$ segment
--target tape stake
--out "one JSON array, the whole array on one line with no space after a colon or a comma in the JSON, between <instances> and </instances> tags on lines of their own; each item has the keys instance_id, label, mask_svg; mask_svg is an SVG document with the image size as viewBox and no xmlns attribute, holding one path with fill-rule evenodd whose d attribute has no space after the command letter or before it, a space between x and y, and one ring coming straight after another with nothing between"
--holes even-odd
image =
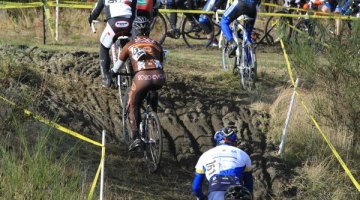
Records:
<instances>
[{"instance_id":1,"label":"tape stake","mask_svg":"<svg viewBox=\"0 0 360 200\"><path fill-rule=\"evenodd\" d=\"M102 149L102 155L100 163L98 168L94 179L92 185L88 196L88 200L92 200L93 198L93 194L98 180L100 173L100 172L102 168L102 163L104 162L105 154L105 146L103 146Z\"/></svg>"},{"instance_id":2,"label":"tape stake","mask_svg":"<svg viewBox=\"0 0 360 200\"><path fill-rule=\"evenodd\" d=\"M299 98L302 105L313 122L325 141L340 164L345 171L348 176L355 186L360 193L360 186L358 182L354 177L349 169L338 153L335 148L322 130L312 114L305 104L301 96L297 91L297 89L295 85L293 75L286 51L282 39L280 39L281 46L283 50L285 59L287 64L288 72L291 80L294 87L294 90Z\"/></svg>"}]
</instances>

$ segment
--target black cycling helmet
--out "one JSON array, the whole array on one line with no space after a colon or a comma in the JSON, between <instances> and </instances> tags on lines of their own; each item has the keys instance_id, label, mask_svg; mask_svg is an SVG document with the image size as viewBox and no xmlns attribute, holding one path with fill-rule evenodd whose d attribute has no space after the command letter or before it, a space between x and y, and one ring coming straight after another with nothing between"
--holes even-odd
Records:
<instances>
[{"instance_id":1,"label":"black cycling helmet","mask_svg":"<svg viewBox=\"0 0 360 200\"><path fill-rule=\"evenodd\" d=\"M241 185L232 185L234 186L230 186L225 193L224 199L227 200L252 200L252 196L249 190L245 187Z\"/></svg>"},{"instance_id":2,"label":"black cycling helmet","mask_svg":"<svg viewBox=\"0 0 360 200\"><path fill-rule=\"evenodd\" d=\"M133 27L135 30L136 35L141 36L148 36L150 33L150 20L147 18L142 16L137 16L133 22Z\"/></svg>"},{"instance_id":3,"label":"black cycling helmet","mask_svg":"<svg viewBox=\"0 0 360 200\"><path fill-rule=\"evenodd\" d=\"M214 140L215 140L217 145L226 144L231 144L231 145L237 142L237 130L236 126L232 125L230 125L217 131L214 135Z\"/></svg>"}]
</instances>

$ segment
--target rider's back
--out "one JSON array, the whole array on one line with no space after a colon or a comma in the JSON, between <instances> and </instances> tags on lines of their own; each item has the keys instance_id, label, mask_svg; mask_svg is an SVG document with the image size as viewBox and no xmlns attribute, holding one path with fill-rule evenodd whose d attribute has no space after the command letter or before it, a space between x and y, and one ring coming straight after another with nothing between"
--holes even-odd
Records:
<instances>
[{"instance_id":1,"label":"rider's back","mask_svg":"<svg viewBox=\"0 0 360 200\"><path fill-rule=\"evenodd\" d=\"M98 0L98 1L92 13L96 16L98 16L103 8L106 16L106 20L114 17L122 17L131 18L133 14L134 6L136 6L133 2L132 0Z\"/></svg>"},{"instance_id":2,"label":"rider's back","mask_svg":"<svg viewBox=\"0 0 360 200\"><path fill-rule=\"evenodd\" d=\"M163 60L163 52L162 48L160 44L154 40L148 37L136 37L134 40L129 42L124 48L127 51L122 51L120 55L120 59L125 59L127 53L131 61L133 67L133 71L136 72L143 70L157 69L161 69L164 67L162 66Z\"/></svg>"}]
</instances>

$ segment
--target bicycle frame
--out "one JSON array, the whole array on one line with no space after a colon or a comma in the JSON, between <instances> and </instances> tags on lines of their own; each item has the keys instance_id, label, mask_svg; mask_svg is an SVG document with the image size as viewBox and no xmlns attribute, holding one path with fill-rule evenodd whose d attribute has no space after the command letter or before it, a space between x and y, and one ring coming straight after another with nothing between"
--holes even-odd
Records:
<instances>
[{"instance_id":1,"label":"bicycle frame","mask_svg":"<svg viewBox=\"0 0 360 200\"><path fill-rule=\"evenodd\" d=\"M250 18L245 15L242 15L236 19L230 26L235 42L239 44L239 38L238 31L241 30L242 36L242 40L241 45L238 45L236 51L235 68L239 69L240 77L240 84L243 88L247 90L251 90L255 84L256 76L256 59L253 44L250 39L244 25L241 23L245 23L252 18Z\"/></svg>"},{"instance_id":2,"label":"bicycle frame","mask_svg":"<svg viewBox=\"0 0 360 200\"><path fill-rule=\"evenodd\" d=\"M244 48L247 46L251 46L252 44L249 39L246 31L244 26L241 23L241 21L247 20L245 16L246 15L242 15L236 19L233 23L231 27L231 28L235 42L239 44L239 38L238 31L240 28L242 33L243 33L241 37L243 38L241 48L239 45L238 48L236 50L236 55L237 57L241 56L241 60L239 61L242 63L237 63L237 66L243 67L248 66L248 65L250 62L254 62L254 56L250 54L252 53L250 52L248 52L248 48ZM246 55L246 59L247 63L245 63L245 57ZM240 52L241 50L241 54Z\"/></svg>"}]
</instances>

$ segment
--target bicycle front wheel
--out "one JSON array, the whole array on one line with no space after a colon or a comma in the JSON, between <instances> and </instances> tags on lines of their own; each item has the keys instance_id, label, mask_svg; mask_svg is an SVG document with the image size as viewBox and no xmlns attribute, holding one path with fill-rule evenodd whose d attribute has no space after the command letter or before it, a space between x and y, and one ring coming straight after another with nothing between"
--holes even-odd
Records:
<instances>
[{"instance_id":1,"label":"bicycle front wheel","mask_svg":"<svg viewBox=\"0 0 360 200\"><path fill-rule=\"evenodd\" d=\"M129 74L127 75L118 75L117 78L117 82L119 95L120 103L121 107L124 107L126 103L126 100L124 103L124 95L127 93L125 93L132 83L132 79L130 73L131 75L132 69L130 68L132 68L131 64L130 59L127 59L124 67L120 69L120 73L123 74Z\"/></svg>"},{"instance_id":2,"label":"bicycle front wheel","mask_svg":"<svg viewBox=\"0 0 360 200\"><path fill-rule=\"evenodd\" d=\"M161 161L162 155L162 136L163 134L162 129L159 118L158 117L156 113L152 111L150 111L146 122L147 126L147 137L146 135L144 154L146 162L147 160L147 165L149 172L153 173L156 172L159 167Z\"/></svg>"},{"instance_id":3,"label":"bicycle front wheel","mask_svg":"<svg viewBox=\"0 0 360 200\"><path fill-rule=\"evenodd\" d=\"M214 25L211 18L207 15L204 15L205 19L205 23L201 24L200 23L197 17L194 17L198 15L195 15L191 17L192 21L186 16L182 24L182 28L181 30L182 36L185 42L189 48L200 47L206 47L210 46L214 38ZM204 29L204 28L208 29L209 34L208 35Z\"/></svg>"},{"instance_id":4,"label":"bicycle front wheel","mask_svg":"<svg viewBox=\"0 0 360 200\"><path fill-rule=\"evenodd\" d=\"M165 41L167 29L167 25L164 16L160 13L158 13L153 19L152 23L151 24L150 38L154 39L156 41L160 43L158 44L163 44L164 40Z\"/></svg>"}]
</instances>

